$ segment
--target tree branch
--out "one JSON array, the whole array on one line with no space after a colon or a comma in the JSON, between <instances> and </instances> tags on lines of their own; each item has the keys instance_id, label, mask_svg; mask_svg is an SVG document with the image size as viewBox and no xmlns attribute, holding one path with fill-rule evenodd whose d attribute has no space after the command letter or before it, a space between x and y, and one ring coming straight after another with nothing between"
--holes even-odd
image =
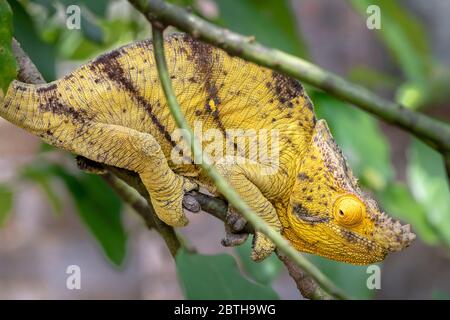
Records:
<instances>
[{"instance_id":1,"label":"tree branch","mask_svg":"<svg viewBox=\"0 0 450 320\"><path fill-rule=\"evenodd\" d=\"M159 0L129 0L137 10L141 12L151 21L157 20L165 24L174 26L181 30L189 33L194 37L221 48L231 54L267 67L298 79L314 86L377 116L390 123L402 128L416 136L440 152L445 153L450 152L450 125L417 112L412 111L397 103L382 98L363 87L349 82L338 76L304 60L279 50L266 47L256 42L254 37L246 37L217 26L197 16L178 6Z\"/></svg>"}]
</instances>

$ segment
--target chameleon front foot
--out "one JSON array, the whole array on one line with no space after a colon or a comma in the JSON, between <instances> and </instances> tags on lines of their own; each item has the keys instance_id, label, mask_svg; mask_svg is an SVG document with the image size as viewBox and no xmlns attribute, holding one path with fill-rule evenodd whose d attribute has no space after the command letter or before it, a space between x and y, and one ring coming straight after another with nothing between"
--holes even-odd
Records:
<instances>
[{"instance_id":1,"label":"chameleon front foot","mask_svg":"<svg viewBox=\"0 0 450 320\"><path fill-rule=\"evenodd\" d=\"M167 224L173 227L182 227L188 225L188 220L183 209L183 200L185 193L198 189L198 184L195 183L186 178L179 176L176 177L172 183L167 185L164 187L160 186L156 191L153 186L149 186L148 178L141 176L143 182L150 194L151 202L159 219L160 219Z\"/></svg>"}]
</instances>

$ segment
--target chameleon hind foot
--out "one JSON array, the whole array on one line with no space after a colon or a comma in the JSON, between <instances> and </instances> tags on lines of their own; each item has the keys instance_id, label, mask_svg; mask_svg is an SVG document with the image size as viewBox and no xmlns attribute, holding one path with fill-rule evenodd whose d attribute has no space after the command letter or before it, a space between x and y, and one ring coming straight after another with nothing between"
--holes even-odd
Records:
<instances>
[{"instance_id":1,"label":"chameleon hind foot","mask_svg":"<svg viewBox=\"0 0 450 320\"><path fill-rule=\"evenodd\" d=\"M226 247L231 247L238 246L244 243L248 238L248 233L235 233L231 232L227 227L225 231L226 233L225 237L221 240L221 244Z\"/></svg>"},{"instance_id":2,"label":"chameleon hind foot","mask_svg":"<svg viewBox=\"0 0 450 320\"><path fill-rule=\"evenodd\" d=\"M254 261L258 262L263 260L269 256L274 251L276 247L274 243L264 234L260 232L256 232L253 238L251 259Z\"/></svg>"},{"instance_id":3,"label":"chameleon hind foot","mask_svg":"<svg viewBox=\"0 0 450 320\"><path fill-rule=\"evenodd\" d=\"M273 177L260 175L261 171L265 167L259 166L230 164L225 162L219 162L216 166L219 171L227 180L230 185L238 192L241 197L253 211L271 227L280 233L282 227L275 209L271 202L263 194L260 189L268 189L273 183ZM253 241L253 248L251 258L255 261L261 261L270 255L274 251L275 246L266 236L259 232L256 232ZM234 209L229 207L227 218L228 224L235 230L234 232L244 229L245 221L239 214L239 218L233 214Z\"/></svg>"}]
</instances>

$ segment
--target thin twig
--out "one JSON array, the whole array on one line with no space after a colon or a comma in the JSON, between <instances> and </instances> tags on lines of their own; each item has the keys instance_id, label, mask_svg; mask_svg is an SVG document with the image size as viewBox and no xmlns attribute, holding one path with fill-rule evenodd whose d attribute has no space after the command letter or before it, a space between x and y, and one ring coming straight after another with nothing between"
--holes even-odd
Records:
<instances>
[{"instance_id":1,"label":"thin twig","mask_svg":"<svg viewBox=\"0 0 450 320\"><path fill-rule=\"evenodd\" d=\"M402 128L418 137L440 152L445 153L450 152L450 125L417 112L408 109L397 103L385 99L375 94L363 87L349 82L342 78L311 63L282 51L266 47L256 42L254 38L246 37L215 25L178 6L159 0L128 0L133 5L151 21L156 20L168 25L174 26L181 30L186 32L197 38L221 48L231 54L267 67L298 79L306 83L310 84L375 115L390 123Z\"/></svg>"},{"instance_id":2,"label":"thin twig","mask_svg":"<svg viewBox=\"0 0 450 320\"><path fill-rule=\"evenodd\" d=\"M132 207L142 218L145 222L148 228L151 229L155 228L154 216L155 214L154 209L148 205L148 203L135 189L131 187L126 183L108 171L108 172L102 175L103 178L112 189L118 194L122 201L126 203Z\"/></svg>"},{"instance_id":3,"label":"thin twig","mask_svg":"<svg viewBox=\"0 0 450 320\"><path fill-rule=\"evenodd\" d=\"M131 206L144 220L148 228L157 230L164 240L172 256L175 257L178 251L183 246L173 228L165 224L160 220L158 219L153 207L150 205L148 200L146 201L144 197L140 196L138 192L123 181L108 171L106 174L100 175L119 196L123 201Z\"/></svg>"},{"instance_id":4,"label":"thin twig","mask_svg":"<svg viewBox=\"0 0 450 320\"><path fill-rule=\"evenodd\" d=\"M153 22L152 32L153 42L153 52L155 57L159 78L171 113L178 127L182 129L184 139L190 144L194 159L200 166L213 182L217 189L242 215L256 230L261 232L267 236L277 247L277 249L287 256L298 266L307 273L326 291L331 295L342 300L345 296L341 290L308 260L297 252L283 236L272 228L261 218L243 201L239 195L227 182L219 173L207 155L202 152L202 147L194 135L190 126L184 117L173 90L165 58L164 49L163 28Z\"/></svg>"}]
</instances>

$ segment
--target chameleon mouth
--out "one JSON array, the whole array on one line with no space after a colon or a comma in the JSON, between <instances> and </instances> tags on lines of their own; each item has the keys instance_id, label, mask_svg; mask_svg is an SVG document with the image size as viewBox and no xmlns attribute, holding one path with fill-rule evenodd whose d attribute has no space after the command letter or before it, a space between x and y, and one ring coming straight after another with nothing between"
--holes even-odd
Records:
<instances>
[{"instance_id":1,"label":"chameleon mouth","mask_svg":"<svg viewBox=\"0 0 450 320\"><path fill-rule=\"evenodd\" d=\"M409 224L403 225L398 221L395 221L390 217L383 212L380 217L378 221L377 230L374 235L375 240L379 243L383 245L389 252L394 252L399 251L407 247L415 240L416 236L415 234L411 232L411 228Z\"/></svg>"}]
</instances>

